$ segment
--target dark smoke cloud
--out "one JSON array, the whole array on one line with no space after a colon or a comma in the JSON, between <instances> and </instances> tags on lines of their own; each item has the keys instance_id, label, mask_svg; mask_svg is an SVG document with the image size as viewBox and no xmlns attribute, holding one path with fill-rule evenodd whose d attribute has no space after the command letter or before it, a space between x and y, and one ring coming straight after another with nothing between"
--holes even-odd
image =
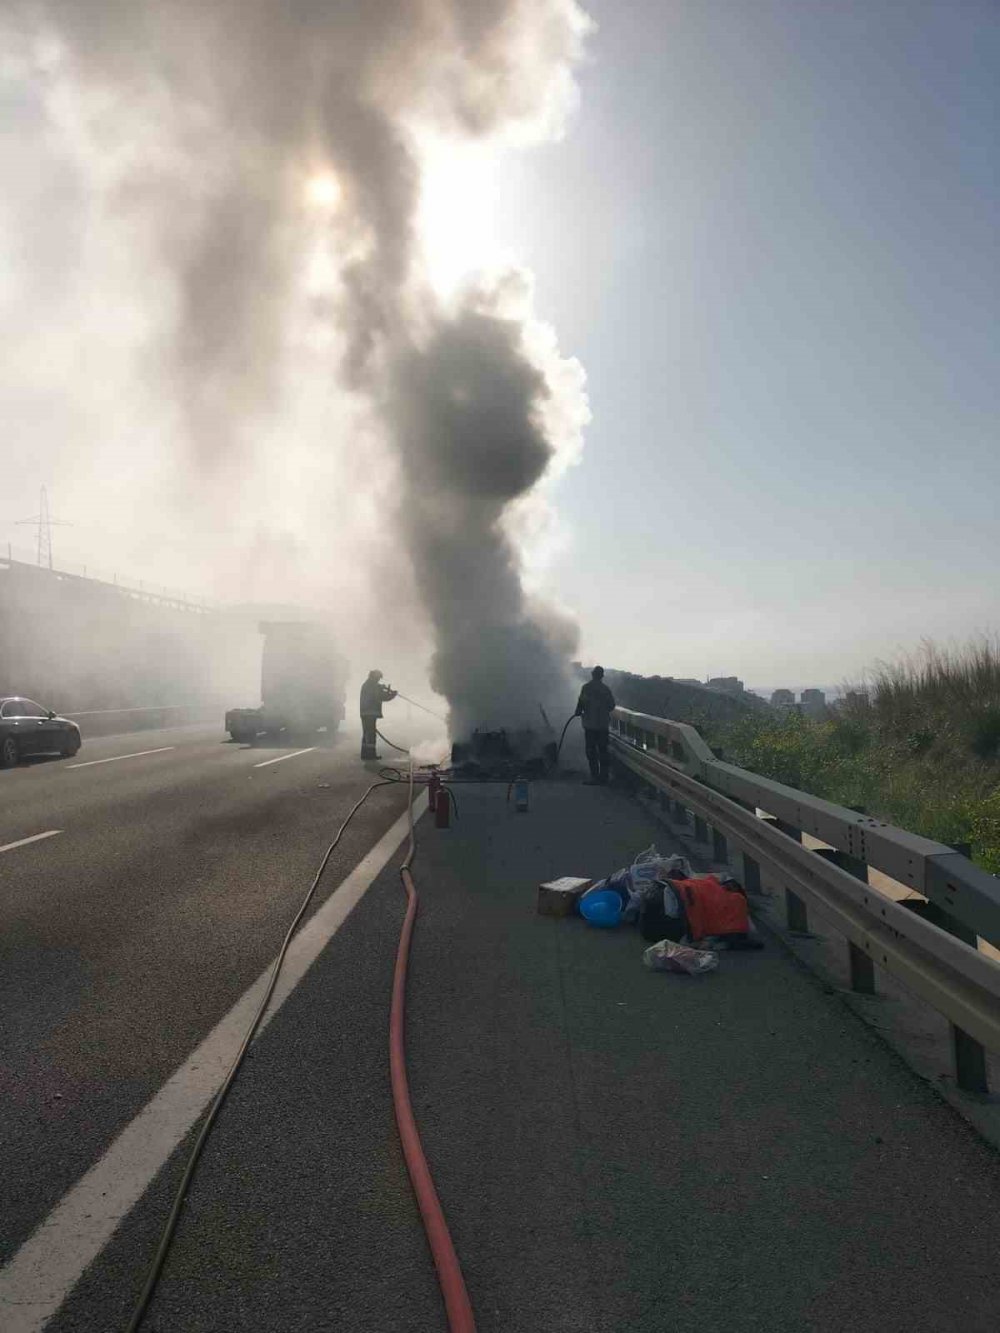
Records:
<instances>
[{"instance_id":1,"label":"dark smoke cloud","mask_svg":"<svg viewBox=\"0 0 1000 1333\"><path fill-rule=\"evenodd\" d=\"M537 704L561 707L567 693L563 663L576 644L575 627L527 603L521 585L519 552L502 522L511 502L532 489L550 466L555 448L546 433L540 409L552 391L543 369L524 350L522 325L470 296L456 315L438 319L421 347L404 349L393 369L392 427L400 446L405 485L402 518L419 585L437 632L431 684L452 703L454 732L461 735L477 724L537 721Z\"/></svg>"},{"instance_id":2,"label":"dark smoke cloud","mask_svg":"<svg viewBox=\"0 0 1000 1333\"><path fill-rule=\"evenodd\" d=\"M421 133L479 139L514 134L559 113L587 24L574 0L34 0L24 5L8 2L0 15L56 50L51 81L74 90L109 206L150 235L175 287L173 337L166 354L194 457L207 467L241 454L257 417L275 408L291 298L303 260L303 182L320 168L334 173L342 196L328 223L339 280L327 306L339 335L338 371L345 387L367 398L397 458L399 529L434 635L433 682L453 706L453 727L523 721L565 691L564 664L576 636L570 621L529 601L522 588L521 553L511 533L511 515L571 445L581 420L582 381L533 337L530 315L512 312L502 284L471 290L445 310L424 281L415 229L421 182Z\"/></svg>"}]
</instances>

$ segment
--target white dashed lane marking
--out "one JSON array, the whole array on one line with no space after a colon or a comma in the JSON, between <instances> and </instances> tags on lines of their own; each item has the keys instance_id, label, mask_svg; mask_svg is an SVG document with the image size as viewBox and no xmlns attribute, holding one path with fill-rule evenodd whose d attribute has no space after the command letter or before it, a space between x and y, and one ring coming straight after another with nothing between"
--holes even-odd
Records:
<instances>
[{"instance_id":1,"label":"white dashed lane marking","mask_svg":"<svg viewBox=\"0 0 1000 1333\"><path fill-rule=\"evenodd\" d=\"M52 830L41 833L0 846L0 853L7 852L26 845L48 839L61 833L63 830Z\"/></svg>"},{"instance_id":2,"label":"white dashed lane marking","mask_svg":"<svg viewBox=\"0 0 1000 1333\"><path fill-rule=\"evenodd\" d=\"M71 1188L46 1219L0 1271L0 1325L6 1333L39 1333L108 1241L217 1092L240 1045L269 979L270 965L83 1177ZM261 1032L286 1001L408 835L410 818L404 812L292 940L273 996L261 1027ZM414 804L414 819L426 809L426 797L422 794Z\"/></svg>"},{"instance_id":3,"label":"white dashed lane marking","mask_svg":"<svg viewBox=\"0 0 1000 1333\"><path fill-rule=\"evenodd\" d=\"M260 768L281 762L313 751L317 748L314 746L270 759L263 761L252 766L255 768Z\"/></svg>"},{"instance_id":4,"label":"white dashed lane marking","mask_svg":"<svg viewBox=\"0 0 1000 1333\"><path fill-rule=\"evenodd\" d=\"M137 752L131 752L127 754L101 759L66 765L67 768L76 769L128 759L167 752L176 749L175 745Z\"/></svg>"}]
</instances>

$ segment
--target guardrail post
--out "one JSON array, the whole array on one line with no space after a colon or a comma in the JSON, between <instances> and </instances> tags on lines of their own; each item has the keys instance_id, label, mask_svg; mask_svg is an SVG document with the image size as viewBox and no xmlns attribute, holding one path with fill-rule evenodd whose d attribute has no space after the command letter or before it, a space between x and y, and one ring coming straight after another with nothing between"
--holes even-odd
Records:
<instances>
[{"instance_id":1,"label":"guardrail post","mask_svg":"<svg viewBox=\"0 0 1000 1333\"><path fill-rule=\"evenodd\" d=\"M694 827L693 836L695 841L699 843L707 843L709 839L708 836L708 827L706 821L701 815L694 813Z\"/></svg>"},{"instance_id":2,"label":"guardrail post","mask_svg":"<svg viewBox=\"0 0 1000 1333\"><path fill-rule=\"evenodd\" d=\"M956 1083L964 1091L987 1094L989 1089L985 1050L983 1046L963 1030L951 1024Z\"/></svg>"},{"instance_id":3,"label":"guardrail post","mask_svg":"<svg viewBox=\"0 0 1000 1333\"><path fill-rule=\"evenodd\" d=\"M742 882L747 894L760 895L762 891L759 863L743 851L742 856Z\"/></svg>"},{"instance_id":4,"label":"guardrail post","mask_svg":"<svg viewBox=\"0 0 1000 1333\"><path fill-rule=\"evenodd\" d=\"M793 891L786 887L785 892L786 920L787 928L794 933L809 934L808 916L805 902ZM801 844L802 838L801 830L771 815L763 814L760 819Z\"/></svg>"},{"instance_id":5,"label":"guardrail post","mask_svg":"<svg viewBox=\"0 0 1000 1333\"><path fill-rule=\"evenodd\" d=\"M856 993L874 995L876 991L874 963L870 956L852 942L848 940L849 965L851 989ZM819 848L814 850L816 855L836 865L864 883L868 883L868 870L867 863L841 850L832 848Z\"/></svg>"},{"instance_id":6,"label":"guardrail post","mask_svg":"<svg viewBox=\"0 0 1000 1333\"><path fill-rule=\"evenodd\" d=\"M982 1094L989 1093L988 1075L985 1048L961 1028L951 1024L953 1055L956 1085L964 1091ZM936 903L922 899L903 899L902 905L974 948L978 948L978 937L976 933ZM962 842L951 844L954 851L969 858L971 851L970 843Z\"/></svg>"},{"instance_id":7,"label":"guardrail post","mask_svg":"<svg viewBox=\"0 0 1000 1333\"><path fill-rule=\"evenodd\" d=\"M807 909L803 900L791 890L785 888L786 920L788 929L794 933L809 934Z\"/></svg>"},{"instance_id":8,"label":"guardrail post","mask_svg":"<svg viewBox=\"0 0 1000 1333\"><path fill-rule=\"evenodd\" d=\"M719 830L713 826L711 830L712 840L712 857L713 861L722 864L728 864L728 845L725 835Z\"/></svg>"}]
</instances>

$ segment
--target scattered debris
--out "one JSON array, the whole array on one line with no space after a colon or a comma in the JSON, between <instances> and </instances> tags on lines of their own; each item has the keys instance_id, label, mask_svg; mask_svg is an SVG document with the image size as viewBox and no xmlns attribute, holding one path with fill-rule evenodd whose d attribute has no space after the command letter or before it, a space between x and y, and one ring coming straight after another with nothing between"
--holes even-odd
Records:
<instances>
[{"instance_id":1,"label":"scattered debris","mask_svg":"<svg viewBox=\"0 0 1000 1333\"><path fill-rule=\"evenodd\" d=\"M520 777L509 782L507 793L507 800L509 804L512 790L514 795L514 812L525 813L529 810L529 783L526 778Z\"/></svg>"},{"instance_id":2,"label":"scattered debris","mask_svg":"<svg viewBox=\"0 0 1000 1333\"><path fill-rule=\"evenodd\" d=\"M604 887L594 886L579 899L579 913L592 925L604 928L619 926L623 915L623 903L621 895L616 889Z\"/></svg>"},{"instance_id":3,"label":"scattered debris","mask_svg":"<svg viewBox=\"0 0 1000 1333\"><path fill-rule=\"evenodd\" d=\"M670 940L662 940L644 951L643 963L652 970L675 972L691 975L698 975L718 968L717 954L682 945Z\"/></svg>"},{"instance_id":4,"label":"scattered debris","mask_svg":"<svg viewBox=\"0 0 1000 1333\"><path fill-rule=\"evenodd\" d=\"M453 742L451 756L452 770L463 777L506 779L543 777L554 768L557 756L557 746L553 737L540 735L534 728L526 727L521 729L490 731L476 729L468 740Z\"/></svg>"},{"instance_id":5,"label":"scattered debris","mask_svg":"<svg viewBox=\"0 0 1000 1333\"><path fill-rule=\"evenodd\" d=\"M594 885L594 889L613 889L622 896L622 919L627 923L638 919L644 893L654 885L665 883L671 876L688 877L693 873L688 861L681 855L663 855L654 845L637 854L631 866L623 867Z\"/></svg>"},{"instance_id":6,"label":"scattered debris","mask_svg":"<svg viewBox=\"0 0 1000 1333\"><path fill-rule=\"evenodd\" d=\"M565 878L540 887L538 911L543 915L568 916L575 910L591 925L604 928L636 923L643 938L655 946L644 955L647 965L666 970L690 970L671 964L651 961L652 957L667 959L675 957L669 946L683 947L689 954L710 955L715 961L711 965L700 964L692 970L706 970L717 965L718 951L761 949L764 945L750 916L745 889L730 873L697 875L686 858L678 854L665 855L653 845L638 853L632 863L595 882Z\"/></svg>"},{"instance_id":7,"label":"scattered debris","mask_svg":"<svg viewBox=\"0 0 1000 1333\"><path fill-rule=\"evenodd\" d=\"M538 914L559 917L567 916L573 913L582 894L591 887L592 879L567 876L541 884L538 893Z\"/></svg>"}]
</instances>

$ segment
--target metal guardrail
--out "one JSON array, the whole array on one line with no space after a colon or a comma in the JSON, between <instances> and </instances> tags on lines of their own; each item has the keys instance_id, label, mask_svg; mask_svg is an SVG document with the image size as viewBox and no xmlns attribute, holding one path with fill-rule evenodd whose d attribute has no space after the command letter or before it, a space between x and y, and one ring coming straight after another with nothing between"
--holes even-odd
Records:
<instances>
[{"instance_id":1,"label":"metal guardrail","mask_svg":"<svg viewBox=\"0 0 1000 1333\"><path fill-rule=\"evenodd\" d=\"M730 843L743 855L745 886L759 891L761 866L785 888L789 928L807 930L807 908L814 905L848 941L853 989L870 993L875 989L875 966L882 967L952 1022L957 1083L968 1090L987 1092L985 1049L1000 1053L1000 965L977 950L976 934L991 942L1000 939L1000 882L951 848L773 781L718 759L692 726L618 708L612 718L612 757L651 788L682 823L692 811L696 838L708 842L710 831L718 860L726 860ZM893 900L866 883L870 866L922 894L933 907L924 916ZM834 850L810 851L800 843L807 832Z\"/></svg>"},{"instance_id":2,"label":"metal guardrail","mask_svg":"<svg viewBox=\"0 0 1000 1333\"><path fill-rule=\"evenodd\" d=\"M138 731L197 722L222 717L218 706L210 704L192 705L155 705L117 709L89 710L77 712L66 712L61 715L79 723L84 738Z\"/></svg>"}]
</instances>

